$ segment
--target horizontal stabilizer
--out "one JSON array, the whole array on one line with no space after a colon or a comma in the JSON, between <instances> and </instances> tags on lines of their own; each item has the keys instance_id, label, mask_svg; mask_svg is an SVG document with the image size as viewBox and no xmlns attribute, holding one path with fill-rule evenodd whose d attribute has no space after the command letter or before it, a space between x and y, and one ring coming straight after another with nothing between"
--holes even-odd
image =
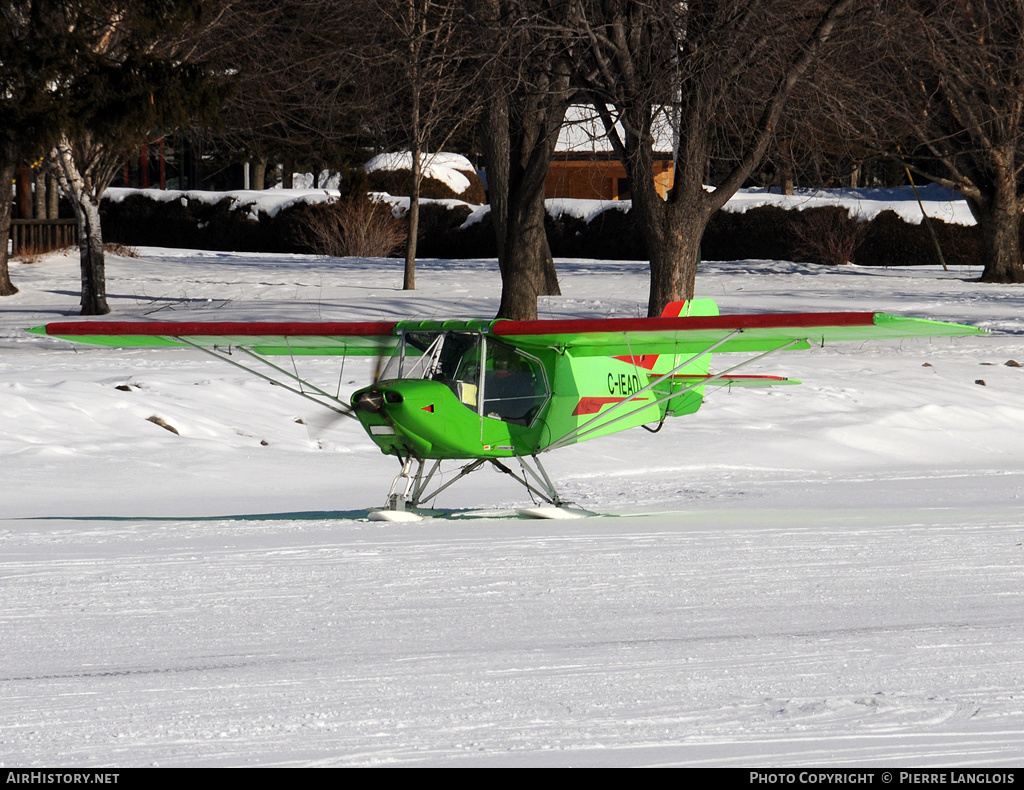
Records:
<instances>
[{"instance_id":1,"label":"horizontal stabilizer","mask_svg":"<svg viewBox=\"0 0 1024 790\"><path fill-rule=\"evenodd\" d=\"M803 383L798 380L785 377L761 375L733 375L716 377L710 375L675 375L671 377L673 381L682 383L686 385L705 383L709 386L719 386L757 388L785 385L797 385Z\"/></svg>"}]
</instances>

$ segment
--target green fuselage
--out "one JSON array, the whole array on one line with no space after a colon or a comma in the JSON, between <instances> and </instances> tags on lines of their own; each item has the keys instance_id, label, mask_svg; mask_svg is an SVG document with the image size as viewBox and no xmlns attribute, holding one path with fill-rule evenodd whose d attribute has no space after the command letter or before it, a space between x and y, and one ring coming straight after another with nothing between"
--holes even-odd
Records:
<instances>
[{"instance_id":1,"label":"green fuselage","mask_svg":"<svg viewBox=\"0 0 1024 790\"><path fill-rule=\"evenodd\" d=\"M364 429L385 454L431 459L498 458L531 455L567 438L569 444L641 425L660 422L666 416L694 412L701 406L703 387L695 388L676 398L664 399L675 385L677 393L683 386L670 380L648 389L655 374L650 360L635 361L630 357L573 357L567 352L545 349L528 354L480 333L410 333L376 384L353 393L351 402ZM659 367L671 367L672 356Z\"/></svg>"}]
</instances>

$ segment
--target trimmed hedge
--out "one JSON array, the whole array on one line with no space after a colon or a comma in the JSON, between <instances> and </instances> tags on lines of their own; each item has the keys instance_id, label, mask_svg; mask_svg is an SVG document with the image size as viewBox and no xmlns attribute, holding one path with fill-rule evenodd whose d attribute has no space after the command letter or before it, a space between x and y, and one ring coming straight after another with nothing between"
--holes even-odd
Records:
<instances>
[{"instance_id":1,"label":"trimmed hedge","mask_svg":"<svg viewBox=\"0 0 1024 790\"><path fill-rule=\"evenodd\" d=\"M467 178L469 185L463 193L456 193L443 181L430 177L422 177L420 198L433 199L457 199L468 203L480 205L486 202L486 194L485 189L478 175L474 171L460 170L458 172ZM385 192L394 196L410 196L412 191L412 174L410 170L374 170L366 175L368 190L375 192Z\"/></svg>"},{"instance_id":2,"label":"trimmed hedge","mask_svg":"<svg viewBox=\"0 0 1024 790\"><path fill-rule=\"evenodd\" d=\"M839 232L856 232L860 241L851 258L859 265L900 266L939 263L927 226L905 222L894 211L884 211L869 221L856 224L841 207L818 207L797 211L764 205L741 213L718 211L709 224L702 242L702 257L706 260L772 259L823 262L801 242L812 222L814 235L823 227ZM325 209L320 204L295 203L272 216L260 211L254 220L251 210L232 210L228 197L214 204L193 200L155 201L141 195L130 195L119 202L104 200L101 209L105 240L135 246L160 246L217 250L310 253L304 228L311 214ZM636 227L634 213L611 207L587 221L564 213L557 219L549 215L546 224L551 250L554 256L622 260L642 260L648 257L643 237ZM467 204L421 203L419 256L439 258L483 258L496 256L496 247L489 215L463 229L462 225L472 210ZM931 220L949 266L975 265L981 260L982 240L978 226L964 226Z\"/></svg>"}]
</instances>

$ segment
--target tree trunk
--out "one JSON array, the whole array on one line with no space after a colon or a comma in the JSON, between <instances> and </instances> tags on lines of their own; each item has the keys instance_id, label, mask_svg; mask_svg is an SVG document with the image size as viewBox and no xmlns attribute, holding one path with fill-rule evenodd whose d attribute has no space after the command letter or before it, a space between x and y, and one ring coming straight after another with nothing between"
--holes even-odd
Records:
<instances>
[{"instance_id":1,"label":"tree trunk","mask_svg":"<svg viewBox=\"0 0 1024 790\"><path fill-rule=\"evenodd\" d=\"M105 285L105 261L98 204L87 198L81 206L75 203L76 215L78 221L82 290L81 299L82 315L103 315L111 312L106 300Z\"/></svg>"},{"instance_id":2,"label":"tree trunk","mask_svg":"<svg viewBox=\"0 0 1024 790\"><path fill-rule=\"evenodd\" d=\"M787 158L783 158L779 166L779 172L780 192L784 195L794 195L795 189L794 167L792 162Z\"/></svg>"},{"instance_id":3,"label":"tree trunk","mask_svg":"<svg viewBox=\"0 0 1024 790\"><path fill-rule=\"evenodd\" d=\"M64 137L53 151L53 157L58 165L57 173L63 190L70 200L76 216L78 226L82 290L81 295L81 315L103 315L110 312L105 293L105 264L99 208L99 196L92 194L92 190L79 170L69 141Z\"/></svg>"},{"instance_id":4,"label":"tree trunk","mask_svg":"<svg viewBox=\"0 0 1024 790\"><path fill-rule=\"evenodd\" d=\"M545 288L545 257L550 257L543 220L543 194L540 201L540 210L523 199L522 195L510 195L510 206L504 250L499 249L499 263L502 279L502 295L497 317L518 320L537 320L537 297Z\"/></svg>"},{"instance_id":5,"label":"tree trunk","mask_svg":"<svg viewBox=\"0 0 1024 790\"><path fill-rule=\"evenodd\" d=\"M512 121L507 97L495 97L488 108L484 135L492 222L495 230L502 283L502 297L497 317L516 320L537 320L537 295L558 295L560 291L545 229L545 189L547 173L567 102L555 101L531 115L533 127L526 130L524 120Z\"/></svg>"},{"instance_id":6,"label":"tree trunk","mask_svg":"<svg viewBox=\"0 0 1024 790\"><path fill-rule=\"evenodd\" d=\"M848 184L850 188L857 189L860 185L861 166L858 162L852 165L850 173Z\"/></svg>"},{"instance_id":7,"label":"tree trunk","mask_svg":"<svg viewBox=\"0 0 1024 790\"><path fill-rule=\"evenodd\" d=\"M140 189L149 189L149 152L148 145L143 145L140 147L139 160L139 167Z\"/></svg>"},{"instance_id":8,"label":"tree trunk","mask_svg":"<svg viewBox=\"0 0 1024 790\"><path fill-rule=\"evenodd\" d=\"M994 194L980 202L972 201L972 207L982 233L985 255L983 272L980 278L982 282L1001 283L1024 283L1024 265L1021 258L1020 231L1021 199L1017 197L1015 186L1012 178L996 178Z\"/></svg>"},{"instance_id":9,"label":"tree trunk","mask_svg":"<svg viewBox=\"0 0 1024 790\"><path fill-rule=\"evenodd\" d=\"M59 210L60 192L58 186L58 180L52 173L48 173L46 178L47 182L47 198L46 219L59 219Z\"/></svg>"},{"instance_id":10,"label":"tree trunk","mask_svg":"<svg viewBox=\"0 0 1024 790\"><path fill-rule=\"evenodd\" d=\"M661 219L662 231L657 246L648 241L651 274L648 313L649 317L661 316L667 303L694 298L697 270L700 257L700 245L706 223L699 208L689 208L677 203L663 205Z\"/></svg>"},{"instance_id":11,"label":"tree trunk","mask_svg":"<svg viewBox=\"0 0 1024 790\"><path fill-rule=\"evenodd\" d=\"M292 189L294 182L294 160L291 158L286 158L282 165L282 188L287 189Z\"/></svg>"},{"instance_id":12,"label":"tree trunk","mask_svg":"<svg viewBox=\"0 0 1024 790\"><path fill-rule=\"evenodd\" d=\"M650 113L647 108L637 107L629 119L630 127L639 133L626 135L623 162L631 183L634 210L647 247L651 274L648 309L648 317L659 317L668 303L693 298L700 253L700 242L711 213L707 192L704 188L703 163L707 161L706 140L700 123L691 122L700 129L695 135L681 135L679 156L672 189L667 200L662 199L655 186Z\"/></svg>"},{"instance_id":13,"label":"tree trunk","mask_svg":"<svg viewBox=\"0 0 1024 790\"><path fill-rule=\"evenodd\" d=\"M410 202L407 218L407 239L404 265L403 290L415 290L415 271L419 222L420 196L422 181L422 164L421 159L425 136L421 121L421 108L423 84L421 61L423 41L421 37L426 35L426 20L425 9L414 0L407 0L407 22L409 26L407 79L410 92L410 107L409 128L411 163L411 179Z\"/></svg>"},{"instance_id":14,"label":"tree trunk","mask_svg":"<svg viewBox=\"0 0 1024 790\"><path fill-rule=\"evenodd\" d=\"M421 152L418 143L413 144L411 167L412 183L408 215L407 234L407 241L404 267L403 290L415 290L415 271L419 222L420 192L422 179Z\"/></svg>"},{"instance_id":15,"label":"tree trunk","mask_svg":"<svg viewBox=\"0 0 1024 790\"><path fill-rule=\"evenodd\" d=\"M642 183L642 172L634 181L634 207L647 246L651 273L648 312L649 317L659 317L669 302L693 299L695 294L695 285L700 255L701 240L711 214L700 175L693 175L697 183L677 183L686 179L685 168L677 172L675 190L669 201L662 201L651 185L653 196L641 194L646 190L636 188Z\"/></svg>"},{"instance_id":16,"label":"tree trunk","mask_svg":"<svg viewBox=\"0 0 1024 790\"><path fill-rule=\"evenodd\" d=\"M18 219L32 219L33 215L32 209L33 203L31 187L31 179L30 170L27 165L22 164L17 167L17 176L15 190L15 201L17 205L18 215Z\"/></svg>"},{"instance_id":17,"label":"tree trunk","mask_svg":"<svg viewBox=\"0 0 1024 790\"><path fill-rule=\"evenodd\" d=\"M34 217L37 219L46 219L47 195L46 185L47 179L44 168L40 166L36 170L34 174Z\"/></svg>"},{"instance_id":18,"label":"tree trunk","mask_svg":"<svg viewBox=\"0 0 1024 790\"><path fill-rule=\"evenodd\" d=\"M499 266L502 278L502 297L497 317L518 320L537 320L537 295L559 295L560 291L545 228L546 215L543 191L521 188L510 190L507 200L508 211L504 221L505 229L503 241L499 240Z\"/></svg>"},{"instance_id":19,"label":"tree trunk","mask_svg":"<svg viewBox=\"0 0 1024 790\"><path fill-rule=\"evenodd\" d=\"M0 241L0 284L0 296L8 296L16 294L18 290L10 280L8 264L8 248L10 236L12 205L11 185L16 171L16 164L6 159L0 163Z\"/></svg>"},{"instance_id":20,"label":"tree trunk","mask_svg":"<svg viewBox=\"0 0 1024 790\"><path fill-rule=\"evenodd\" d=\"M544 258L542 266L542 270L543 282L539 294L549 296L560 296L561 292L556 269L545 230L543 241L543 250ZM542 226L546 221L546 210L545 208L541 220Z\"/></svg>"},{"instance_id":21,"label":"tree trunk","mask_svg":"<svg viewBox=\"0 0 1024 790\"><path fill-rule=\"evenodd\" d=\"M268 161L266 157L259 157L253 163L253 174L251 188L254 190L265 190L265 180Z\"/></svg>"},{"instance_id":22,"label":"tree trunk","mask_svg":"<svg viewBox=\"0 0 1024 790\"><path fill-rule=\"evenodd\" d=\"M736 85L744 85L763 68L757 60L746 61L743 53L726 49L710 57L725 60L719 63L683 55L678 74L659 91L652 89L658 70L650 70L651 56L644 26L657 27L663 20L644 16L643 4L607 4L610 16L608 45L592 29L587 31L599 50L596 67L577 76L596 81L592 91L606 102L599 111L610 141L629 175L636 217L648 245L652 275L648 316L659 316L668 301L693 297L701 237L711 216L741 187L761 161L776 132L786 102L832 33L838 21L850 13L854 0L832 0L807 18L818 21L807 39L794 42L790 50L776 53L780 67L773 89L763 94L763 110L729 131L735 142L735 164L713 191L704 190L705 172L711 161L713 138L722 132L719 102L726 100ZM675 126L675 181L666 201L661 200L654 186L652 117L659 104L678 91L680 101ZM708 52L716 52L713 42L741 35L750 18L728 11L727 18L717 19L716 3L700 4L678 3L686 25L693 25L694 40L710 44ZM622 119L623 133L617 132L607 105L614 104Z\"/></svg>"},{"instance_id":23,"label":"tree trunk","mask_svg":"<svg viewBox=\"0 0 1024 790\"><path fill-rule=\"evenodd\" d=\"M505 242L508 232L507 225L509 198L510 167L509 110L507 98L502 95L495 95L486 110L482 134L488 186L488 200L490 207L490 215L496 238L496 245L499 257L499 264L505 248Z\"/></svg>"}]
</instances>

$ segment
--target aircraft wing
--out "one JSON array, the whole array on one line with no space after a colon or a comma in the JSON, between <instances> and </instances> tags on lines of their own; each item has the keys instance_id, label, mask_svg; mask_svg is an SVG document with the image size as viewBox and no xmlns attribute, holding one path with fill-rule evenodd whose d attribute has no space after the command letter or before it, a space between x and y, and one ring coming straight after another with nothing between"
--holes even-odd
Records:
<instances>
[{"instance_id":1,"label":"aircraft wing","mask_svg":"<svg viewBox=\"0 0 1024 790\"><path fill-rule=\"evenodd\" d=\"M53 322L27 331L83 343L115 347L200 347L227 350L232 347L244 347L260 355L374 356L388 351L397 345L396 322L224 322L102 321Z\"/></svg>"},{"instance_id":2,"label":"aircraft wing","mask_svg":"<svg viewBox=\"0 0 1024 790\"><path fill-rule=\"evenodd\" d=\"M763 352L786 346L795 350L831 342L900 338L981 335L985 331L972 326L869 312L726 315L624 319L568 319L564 320L445 322L436 328L453 328L455 322L477 331L489 325L489 333L517 347L566 349L575 356L601 356L698 353L724 340L715 352ZM73 321L50 323L27 331L77 342L115 347L202 347L223 349L240 346L262 355L379 355L398 345L397 322L174 322L152 321Z\"/></svg>"},{"instance_id":3,"label":"aircraft wing","mask_svg":"<svg viewBox=\"0 0 1024 790\"><path fill-rule=\"evenodd\" d=\"M784 346L796 350L833 342L900 338L980 335L986 331L973 326L869 312L815 313L727 315L625 319L590 319L515 321L496 321L490 333L515 346L525 348L555 348L568 351L574 356L613 356L625 353L634 356L653 354L696 354L722 341L714 353L770 351Z\"/></svg>"}]
</instances>

